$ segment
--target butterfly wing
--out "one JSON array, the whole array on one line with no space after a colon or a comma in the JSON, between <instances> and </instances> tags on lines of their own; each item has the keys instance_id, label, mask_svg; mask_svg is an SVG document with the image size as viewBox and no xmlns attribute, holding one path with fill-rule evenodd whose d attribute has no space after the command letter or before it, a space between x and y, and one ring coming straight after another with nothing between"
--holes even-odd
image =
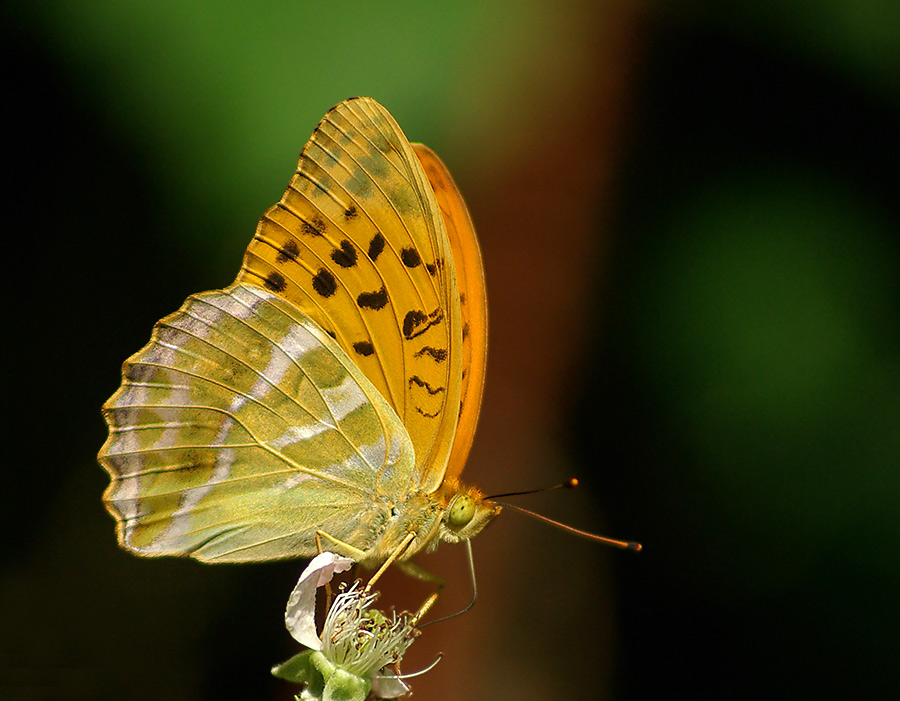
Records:
<instances>
[{"instance_id":1,"label":"butterfly wing","mask_svg":"<svg viewBox=\"0 0 900 701\"><path fill-rule=\"evenodd\" d=\"M441 484L454 440L459 413L463 363L462 319L452 250L436 198L418 158L397 123L383 107L369 98L353 98L337 105L323 118L301 154L297 170L280 202L265 213L247 250L238 281L258 285L287 300L331 335L394 409L412 438L420 484L428 493Z\"/></svg>"},{"instance_id":2,"label":"butterfly wing","mask_svg":"<svg viewBox=\"0 0 900 701\"><path fill-rule=\"evenodd\" d=\"M226 290L191 296L179 311L156 324L150 343L124 364L122 385L103 408L111 432L99 458L113 479L103 498L118 521L120 543L142 555L190 555L203 561L234 562L315 555L315 530L320 529L365 551L391 514L379 494L408 492L416 482L412 445L399 417L336 343L297 309L260 287L236 284Z\"/></svg>"},{"instance_id":3,"label":"butterfly wing","mask_svg":"<svg viewBox=\"0 0 900 701\"><path fill-rule=\"evenodd\" d=\"M487 303L484 270L479 243L466 205L447 168L434 152L422 144L411 144L432 188L444 221L452 251L460 298L462 331L462 366L459 417L455 436L445 474L429 474L434 488L446 477L457 478L464 467L473 441L481 406L487 356Z\"/></svg>"}]
</instances>

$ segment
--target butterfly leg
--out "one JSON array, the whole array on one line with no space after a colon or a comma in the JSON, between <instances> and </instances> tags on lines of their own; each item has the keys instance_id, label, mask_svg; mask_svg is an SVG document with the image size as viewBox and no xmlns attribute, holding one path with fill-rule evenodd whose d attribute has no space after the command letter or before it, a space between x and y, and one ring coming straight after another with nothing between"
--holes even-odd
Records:
<instances>
[{"instance_id":1,"label":"butterfly leg","mask_svg":"<svg viewBox=\"0 0 900 701\"><path fill-rule=\"evenodd\" d=\"M435 603L444 585L444 581L413 563L406 562L401 564L405 571L412 576L425 581L431 581L438 585L437 590L424 602L415 616L414 621L420 620ZM471 609L477 598L477 583L475 574L473 554L470 540L465 540L466 551L472 591L472 597L470 601L464 608L457 612L428 622L418 627L420 628L453 618L466 612Z\"/></svg>"},{"instance_id":2,"label":"butterfly leg","mask_svg":"<svg viewBox=\"0 0 900 701\"><path fill-rule=\"evenodd\" d=\"M396 561L399 556L404 552L407 547L415 538L415 533L408 533L407 535L384 562L370 579L365 588L365 591L368 592L374 584L382 575L392 563Z\"/></svg>"},{"instance_id":3,"label":"butterfly leg","mask_svg":"<svg viewBox=\"0 0 900 701\"><path fill-rule=\"evenodd\" d=\"M416 579L435 585L436 589L423 603L419 608L413 618L414 623L420 620L427 613L437 600L441 591L445 585L445 581L440 577L431 573L415 563L406 561L398 564L398 567L406 574Z\"/></svg>"},{"instance_id":4,"label":"butterfly leg","mask_svg":"<svg viewBox=\"0 0 900 701\"><path fill-rule=\"evenodd\" d=\"M334 550L340 555L351 559L358 562L365 556L365 551L359 549L321 530L317 530L315 535L318 554L323 552L322 540L328 541L329 547L334 546Z\"/></svg>"}]
</instances>

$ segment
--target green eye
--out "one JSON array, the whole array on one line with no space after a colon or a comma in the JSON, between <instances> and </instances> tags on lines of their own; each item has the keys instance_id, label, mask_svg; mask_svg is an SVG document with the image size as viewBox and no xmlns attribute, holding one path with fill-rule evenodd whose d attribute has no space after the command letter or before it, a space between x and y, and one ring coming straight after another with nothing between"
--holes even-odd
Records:
<instances>
[{"instance_id":1,"label":"green eye","mask_svg":"<svg viewBox=\"0 0 900 701\"><path fill-rule=\"evenodd\" d=\"M449 506L448 517L449 524L454 527L461 527L466 525L473 519L476 508L475 502L472 497L464 494L460 494L455 497Z\"/></svg>"}]
</instances>

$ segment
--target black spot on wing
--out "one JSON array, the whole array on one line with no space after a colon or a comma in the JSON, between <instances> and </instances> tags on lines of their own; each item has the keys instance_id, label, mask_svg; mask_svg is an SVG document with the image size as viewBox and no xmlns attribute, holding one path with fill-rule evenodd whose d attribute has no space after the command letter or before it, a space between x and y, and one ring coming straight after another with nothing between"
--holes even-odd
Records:
<instances>
[{"instance_id":1,"label":"black spot on wing","mask_svg":"<svg viewBox=\"0 0 900 701\"><path fill-rule=\"evenodd\" d=\"M409 340L422 334L431 327L441 322L443 318L443 314L439 307L429 314L419 310L412 310L405 315L402 330L404 337Z\"/></svg>"},{"instance_id":2,"label":"black spot on wing","mask_svg":"<svg viewBox=\"0 0 900 701\"><path fill-rule=\"evenodd\" d=\"M334 262L344 268L350 268L357 264L357 253L356 249L350 241L345 239L341 241L340 248L334 249L331 253L331 257Z\"/></svg>"},{"instance_id":3,"label":"black spot on wing","mask_svg":"<svg viewBox=\"0 0 900 701\"><path fill-rule=\"evenodd\" d=\"M336 292L337 286L334 276L327 270L322 267L312 279L313 288L317 293L323 297L330 297Z\"/></svg>"},{"instance_id":4,"label":"black spot on wing","mask_svg":"<svg viewBox=\"0 0 900 701\"><path fill-rule=\"evenodd\" d=\"M403 326L403 334L407 339L411 338L414 331L423 323L427 320L427 316L422 310L414 310L409 312L405 316Z\"/></svg>"},{"instance_id":5,"label":"black spot on wing","mask_svg":"<svg viewBox=\"0 0 900 701\"><path fill-rule=\"evenodd\" d=\"M374 352L374 348L371 342L365 341L355 342L353 345L354 350L361 356L371 356Z\"/></svg>"},{"instance_id":6,"label":"black spot on wing","mask_svg":"<svg viewBox=\"0 0 900 701\"><path fill-rule=\"evenodd\" d=\"M410 268L414 268L420 265L422 261L420 255L416 249L412 247L402 248L400 256L401 260L406 267Z\"/></svg>"},{"instance_id":7,"label":"black spot on wing","mask_svg":"<svg viewBox=\"0 0 900 701\"><path fill-rule=\"evenodd\" d=\"M435 264L431 263L427 263L426 268L430 275L434 276L437 272L437 268Z\"/></svg>"},{"instance_id":8,"label":"black spot on wing","mask_svg":"<svg viewBox=\"0 0 900 701\"><path fill-rule=\"evenodd\" d=\"M296 242L292 239L285 242L285 243L278 251L276 258L277 263L284 263L288 261L296 261L299 254L299 248Z\"/></svg>"},{"instance_id":9,"label":"black spot on wing","mask_svg":"<svg viewBox=\"0 0 900 701\"><path fill-rule=\"evenodd\" d=\"M388 302L388 297L386 288L383 285L381 289L375 292L364 292L359 294L357 298L358 307L376 310L382 309Z\"/></svg>"},{"instance_id":10,"label":"black spot on wing","mask_svg":"<svg viewBox=\"0 0 900 701\"><path fill-rule=\"evenodd\" d=\"M429 355L437 362L442 362L446 360L447 356L447 349L440 349L429 346L425 346L421 349L414 353L414 357L420 357L424 355Z\"/></svg>"},{"instance_id":11,"label":"black spot on wing","mask_svg":"<svg viewBox=\"0 0 900 701\"><path fill-rule=\"evenodd\" d=\"M385 243L385 239L381 233L376 233L376 235L371 239L368 250L368 255L371 260L375 261L384 249Z\"/></svg>"},{"instance_id":12,"label":"black spot on wing","mask_svg":"<svg viewBox=\"0 0 900 701\"><path fill-rule=\"evenodd\" d=\"M348 220L352 219L358 216L358 211L355 205L350 205L344 212L344 218Z\"/></svg>"},{"instance_id":13,"label":"black spot on wing","mask_svg":"<svg viewBox=\"0 0 900 701\"><path fill-rule=\"evenodd\" d=\"M421 407L416 406L415 408L418 413L423 416L427 418L435 418L440 415L441 411L439 410L433 413L429 413L420 408Z\"/></svg>"},{"instance_id":14,"label":"black spot on wing","mask_svg":"<svg viewBox=\"0 0 900 701\"><path fill-rule=\"evenodd\" d=\"M318 216L315 216L309 220L301 219L301 228L304 234L315 236L322 236L326 228L326 224L322 218Z\"/></svg>"},{"instance_id":15,"label":"black spot on wing","mask_svg":"<svg viewBox=\"0 0 900 701\"><path fill-rule=\"evenodd\" d=\"M434 395L444 391L445 387L432 387L429 383L418 376L414 375L409 378L409 385L411 388L415 385L425 389L429 394Z\"/></svg>"},{"instance_id":16,"label":"black spot on wing","mask_svg":"<svg viewBox=\"0 0 900 701\"><path fill-rule=\"evenodd\" d=\"M279 293L285 291L287 284L285 279L279 272L272 271L265 279L264 284L266 288L274 292Z\"/></svg>"},{"instance_id":17,"label":"black spot on wing","mask_svg":"<svg viewBox=\"0 0 900 701\"><path fill-rule=\"evenodd\" d=\"M462 332L462 340L466 340L469 334L469 325L470 324L466 323L463 325Z\"/></svg>"}]
</instances>

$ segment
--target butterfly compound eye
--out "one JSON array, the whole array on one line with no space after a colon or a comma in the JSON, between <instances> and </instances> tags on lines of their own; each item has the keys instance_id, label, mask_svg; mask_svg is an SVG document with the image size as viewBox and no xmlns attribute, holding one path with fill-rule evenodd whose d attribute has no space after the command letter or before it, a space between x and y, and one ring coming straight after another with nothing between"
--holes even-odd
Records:
<instances>
[{"instance_id":1,"label":"butterfly compound eye","mask_svg":"<svg viewBox=\"0 0 900 701\"><path fill-rule=\"evenodd\" d=\"M450 526L458 528L465 526L473 519L476 509L475 501L471 496L464 494L459 494L451 501L448 511L448 521Z\"/></svg>"}]
</instances>

